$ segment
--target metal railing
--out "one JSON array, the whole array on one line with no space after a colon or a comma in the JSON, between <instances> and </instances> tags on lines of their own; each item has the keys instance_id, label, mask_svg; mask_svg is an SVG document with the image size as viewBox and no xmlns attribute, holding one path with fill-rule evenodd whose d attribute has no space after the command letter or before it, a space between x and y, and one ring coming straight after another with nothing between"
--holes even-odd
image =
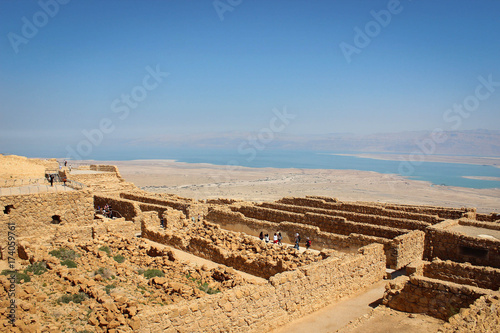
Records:
<instances>
[{"instance_id":1,"label":"metal railing","mask_svg":"<svg viewBox=\"0 0 500 333\"><path fill-rule=\"evenodd\" d=\"M30 194L50 192L62 192L74 190L82 190L87 186L77 181L67 180L65 185L63 181L54 181L52 186L47 178L38 178L36 179L16 179L0 180L0 195L15 195Z\"/></svg>"}]
</instances>

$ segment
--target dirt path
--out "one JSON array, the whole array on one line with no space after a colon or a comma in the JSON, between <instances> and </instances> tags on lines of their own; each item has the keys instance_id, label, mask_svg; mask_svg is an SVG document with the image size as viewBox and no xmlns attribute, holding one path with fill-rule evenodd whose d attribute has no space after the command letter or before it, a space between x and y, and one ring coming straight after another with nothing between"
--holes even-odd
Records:
<instances>
[{"instance_id":1,"label":"dirt path","mask_svg":"<svg viewBox=\"0 0 500 333\"><path fill-rule=\"evenodd\" d=\"M444 321L427 316L418 314L410 314L393 310L384 306L378 306L384 293L387 280L383 280L349 298L333 304L311 314L301 318L271 332L274 333L301 333L305 332L324 333L336 332L343 333L384 333L388 332L409 333L423 333L436 332L442 325Z\"/></svg>"},{"instance_id":2,"label":"dirt path","mask_svg":"<svg viewBox=\"0 0 500 333\"><path fill-rule=\"evenodd\" d=\"M369 313L374 309L369 305L380 299L383 295L387 281L383 280L349 298L330 305L307 316L301 318L271 332L274 333L301 333L306 332L323 333L332 332L343 327L351 321L356 319L361 316Z\"/></svg>"}]
</instances>

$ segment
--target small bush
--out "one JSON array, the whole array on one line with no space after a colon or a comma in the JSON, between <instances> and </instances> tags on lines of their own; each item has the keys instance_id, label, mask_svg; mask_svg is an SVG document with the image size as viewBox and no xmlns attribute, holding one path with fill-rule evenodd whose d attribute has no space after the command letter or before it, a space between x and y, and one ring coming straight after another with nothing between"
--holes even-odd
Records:
<instances>
[{"instance_id":1,"label":"small bush","mask_svg":"<svg viewBox=\"0 0 500 333\"><path fill-rule=\"evenodd\" d=\"M113 276L110 270L106 268L102 268L102 267L100 268L93 273L96 275L100 275L105 279L109 279Z\"/></svg>"},{"instance_id":2,"label":"small bush","mask_svg":"<svg viewBox=\"0 0 500 333\"><path fill-rule=\"evenodd\" d=\"M144 276L148 279L155 277L164 277L164 275L163 271L156 269L149 269L144 272Z\"/></svg>"},{"instance_id":3,"label":"small bush","mask_svg":"<svg viewBox=\"0 0 500 333\"><path fill-rule=\"evenodd\" d=\"M105 286L105 290L107 294L109 294L111 290L112 289L116 288L116 285L114 284L109 285Z\"/></svg>"},{"instance_id":4,"label":"small bush","mask_svg":"<svg viewBox=\"0 0 500 333\"><path fill-rule=\"evenodd\" d=\"M31 280L30 276L22 272L15 271L11 270L3 270L1 273L1 275L5 275L10 277L13 273L15 275L16 279L16 283L21 283L21 281L28 282L32 281Z\"/></svg>"},{"instance_id":5,"label":"small bush","mask_svg":"<svg viewBox=\"0 0 500 333\"><path fill-rule=\"evenodd\" d=\"M24 272L27 273L32 273L35 275L40 275L46 272L47 272L47 268L46 263L42 261L43 262L36 262L30 265L26 268Z\"/></svg>"},{"instance_id":6,"label":"small bush","mask_svg":"<svg viewBox=\"0 0 500 333\"><path fill-rule=\"evenodd\" d=\"M125 261L125 257L121 255L117 255L113 257L114 260L119 263L123 263Z\"/></svg>"},{"instance_id":7,"label":"small bush","mask_svg":"<svg viewBox=\"0 0 500 333\"><path fill-rule=\"evenodd\" d=\"M88 298L88 297L85 293L81 292L77 294L68 294L61 296L58 300L59 303L63 303L68 304L69 302L73 302L74 303L79 304Z\"/></svg>"},{"instance_id":8,"label":"small bush","mask_svg":"<svg viewBox=\"0 0 500 333\"><path fill-rule=\"evenodd\" d=\"M77 265L74 261L67 259L68 260L61 261L61 265L63 265L69 268L76 268L77 266Z\"/></svg>"},{"instance_id":9,"label":"small bush","mask_svg":"<svg viewBox=\"0 0 500 333\"><path fill-rule=\"evenodd\" d=\"M211 295L211 294L215 294L220 293L220 290L216 289L214 289L208 286L208 283L205 282L205 283L198 282L198 289L199 289L204 292Z\"/></svg>"},{"instance_id":10,"label":"small bush","mask_svg":"<svg viewBox=\"0 0 500 333\"><path fill-rule=\"evenodd\" d=\"M67 260L73 260L80 256L73 250L66 248L58 248L60 249L50 251L49 253L62 261Z\"/></svg>"},{"instance_id":11,"label":"small bush","mask_svg":"<svg viewBox=\"0 0 500 333\"><path fill-rule=\"evenodd\" d=\"M111 257L111 251L109 247L107 246L101 246L99 249L99 251L102 251L107 253L108 257Z\"/></svg>"}]
</instances>

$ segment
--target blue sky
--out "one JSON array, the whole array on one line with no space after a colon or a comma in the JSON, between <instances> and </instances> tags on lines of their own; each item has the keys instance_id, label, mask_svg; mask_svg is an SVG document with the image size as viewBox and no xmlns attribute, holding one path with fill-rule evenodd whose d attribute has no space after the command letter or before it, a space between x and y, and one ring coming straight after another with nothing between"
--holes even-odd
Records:
<instances>
[{"instance_id":1,"label":"blue sky","mask_svg":"<svg viewBox=\"0 0 500 333\"><path fill-rule=\"evenodd\" d=\"M272 109L285 109L296 117L282 131L289 134L316 134L350 132L357 134L442 129L500 129L500 86L481 87L480 75L487 81L500 82L500 1L408 1L300 1L227 0L215 1L118 1L66 0L14 1L0 0L0 152L15 153L52 147L51 153L64 152L67 145L76 145L85 137L82 131L92 132L104 124L102 139L96 135L96 146L153 136L235 131L256 132L267 126L274 115ZM465 115L445 112L468 99L472 103L478 88L484 97ZM358 50L346 58L341 46L348 44ZM357 30L365 34L364 45L356 43ZM147 75L156 70L165 73L156 81ZM134 93L138 99L126 104L122 97ZM378 13L381 21L376 21L373 13Z\"/></svg>"}]
</instances>

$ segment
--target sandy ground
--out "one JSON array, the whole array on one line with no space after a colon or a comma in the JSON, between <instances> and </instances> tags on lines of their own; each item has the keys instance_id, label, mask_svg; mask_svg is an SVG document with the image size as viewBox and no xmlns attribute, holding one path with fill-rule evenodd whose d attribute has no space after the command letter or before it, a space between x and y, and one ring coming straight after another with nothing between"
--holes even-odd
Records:
<instances>
[{"instance_id":1,"label":"sandy ground","mask_svg":"<svg viewBox=\"0 0 500 333\"><path fill-rule=\"evenodd\" d=\"M99 164L112 164L118 166L121 174L125 179L148 191L162 193L170 193L197 199L218 198L230 198L253 201L273 201L286 196L320 195L338 198L345 201L367 201L459 207L475 207L482 213L500 212L500 189L475 189L433 185L428 182L411 180L400 176L353 170L284 169L266 168L251 168L237 167L230 170L226 167L207 164L193 164L177 162L169 160L137 160L135 161L99 161ZM86 161L87 164L96 162Z\"/></svg>"}]
</instances>

